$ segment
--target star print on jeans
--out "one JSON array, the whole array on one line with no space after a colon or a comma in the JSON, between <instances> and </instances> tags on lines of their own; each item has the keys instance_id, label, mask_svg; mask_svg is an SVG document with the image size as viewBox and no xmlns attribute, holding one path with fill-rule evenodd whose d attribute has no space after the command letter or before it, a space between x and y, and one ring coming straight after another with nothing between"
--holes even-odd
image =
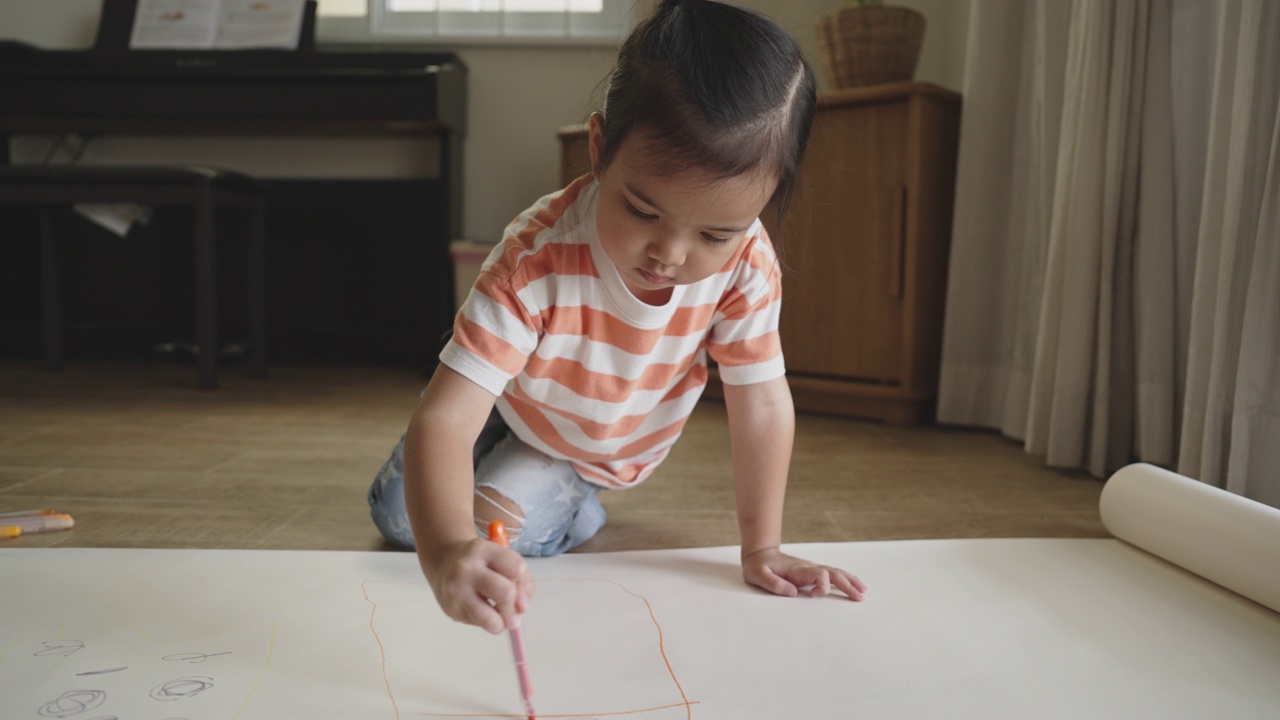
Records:
<instances>
[{"instance_id":1,"label":"star print on jeans","mask_svg":"<svg viewBox=\"0 0 1280 720\"><path fill-rule=\"evenodd\" d=\"M561 493L554 499L567 505L572 505L573 499L583 496L583 493L577 489L572 481L563 479L557 479L561 487Z\"/></svg>"}]
</instances>

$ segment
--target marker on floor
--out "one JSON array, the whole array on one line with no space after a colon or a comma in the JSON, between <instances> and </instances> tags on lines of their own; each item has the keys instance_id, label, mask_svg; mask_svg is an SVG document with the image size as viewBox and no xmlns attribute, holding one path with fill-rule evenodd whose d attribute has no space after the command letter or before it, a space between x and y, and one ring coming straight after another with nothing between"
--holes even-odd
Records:
<instances>
[{"instance_id":1,"label":"marker on floor","mask_svg":"<svg viewBox=\"0 0 1280 720\"><path fill-rule=\"evenodd\" d=\"M70 529L74 526L74 520L70 514L56 514L29 517L9 518L4 520L5 526L16 527L20 528L23 533L36 533Z\"/></svg>"}]
</instances>

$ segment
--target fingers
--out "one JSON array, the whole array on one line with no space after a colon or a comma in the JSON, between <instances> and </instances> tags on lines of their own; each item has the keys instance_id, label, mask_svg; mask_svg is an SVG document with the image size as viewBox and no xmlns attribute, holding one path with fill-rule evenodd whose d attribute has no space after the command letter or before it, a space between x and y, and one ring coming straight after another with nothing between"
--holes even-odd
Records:
<instances>
[{"instance_id":1,"label":"fingers","mask_svg":"<svg viewBox=\"0 0 1280 720\"><path fill-rule=\"evenodd\" d=\"M476 540L450 562L437 595L443 610L452 619L480 627L491 633L499 633L506 629L518 626L520 616L528 609L529 600L534 590L534 584L524 558L510 550L484 540Z\"/></svg>"},{"instance_id":2,"label":"fingers","mask_svg":"<svg viewBox=\"0 0 1280 720\"><path fill-rule=\"evenodd\" d=\"M865 585L855 576L844 571L839 570L835 570L832 575L833 584L851 600L859 602L863 600L867 589Z\"/></svg>"},{"instance_id":3,"label":"fingers","mask_svg":"<svg viewBox=\"0 0 1280 720\"><path fill-rule=\"evenodd\" d=\"M856 576L838 568L813 563L778 552L753 553L744 558L744 573L748 582L772 593L793 598L802 592L811 597L824 597L838 591L853 601L862 601L868 588Z\"/></svg>"},{"instance_id":4,"label":"fingers","mask_svg":"<svg viewBox=\"0 0 1280 720\"><path fill-rule=\"evenodd\" d=\"M784 577L776 573L770 568L766 568L767 575L766 584L760 585L765 589L775 594L788 597L796 597L799 593L799 589L795 584Z\"/></svg>"},{"instance_id":5,"label":"fingers","mask_svg":"<svg viewBox=\"0 0 1280 720\"><path fill-rule=\"evenodd\" d=\"M863 601L867 588L857 577L843 570L828 566L807 566L796 571L799 578L792 578L793 582L802 587L809 587L808 595L812 597L824 597L831 594L833 589L842 593L851 600Z\"/></svg>"}]
</instances>

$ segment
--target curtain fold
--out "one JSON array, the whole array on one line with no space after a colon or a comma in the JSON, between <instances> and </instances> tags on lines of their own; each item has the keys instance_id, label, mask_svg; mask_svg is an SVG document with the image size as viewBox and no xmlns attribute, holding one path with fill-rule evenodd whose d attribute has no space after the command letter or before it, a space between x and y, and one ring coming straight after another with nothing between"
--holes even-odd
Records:
<instances>
[{"instance_id":1,"label":"curtain fold","mask_svg":"<svg viewBox=\"0 0 1280 720\"><path fill-rule=\"evenodd\" d=\"M1280 5L1264 0L1121 0L1116 2L975 0L971 19L938 411L939 422L997 428L1054 466L1084 468L1100 477L1133 460L1153 462L1239 493L1280 505L1280 248L1280 182L1278 106L1280 94Z\"/></svg>"}]
</instances>

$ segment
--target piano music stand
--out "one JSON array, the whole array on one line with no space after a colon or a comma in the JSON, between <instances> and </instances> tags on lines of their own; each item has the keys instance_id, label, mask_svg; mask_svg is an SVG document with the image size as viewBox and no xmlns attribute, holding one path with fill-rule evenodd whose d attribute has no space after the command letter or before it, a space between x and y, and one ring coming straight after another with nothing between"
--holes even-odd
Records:
<instances>
[{"instance_id":1,"label":"piano music stand","mask_svg":"<svg viewBox=\"0 0 1280 720\"><path fill-rule=\"evenodd\" d=\"M191 206L194 212L194 223L199 384L204 389L217 388L217 339L215 210L222 206L246 209L250 217L248 265L250 374L260 377L267 373L265 346L265 204L263 188L251 178L234 172L203 167L162 166L12 165L0 167L0 203L40 206L44 358L49 370L62 370L63 354L55 238L52 233L51 208L79 203L136 202L146 204Z\"/></svg>"},{"instance_id":2,"label":"piano music stand","mask_svg":"<svg viewBox=\"0 0 1280 720\"><path fill-rule=\"evenodd\" d=\"M128 52L136 12L137 0L103 0L101 14L94 46L96 52ZM315 51L315 34L318 8L318 0L305 0L304 13L297 51Z\"/></svg>"}]
</instances>

